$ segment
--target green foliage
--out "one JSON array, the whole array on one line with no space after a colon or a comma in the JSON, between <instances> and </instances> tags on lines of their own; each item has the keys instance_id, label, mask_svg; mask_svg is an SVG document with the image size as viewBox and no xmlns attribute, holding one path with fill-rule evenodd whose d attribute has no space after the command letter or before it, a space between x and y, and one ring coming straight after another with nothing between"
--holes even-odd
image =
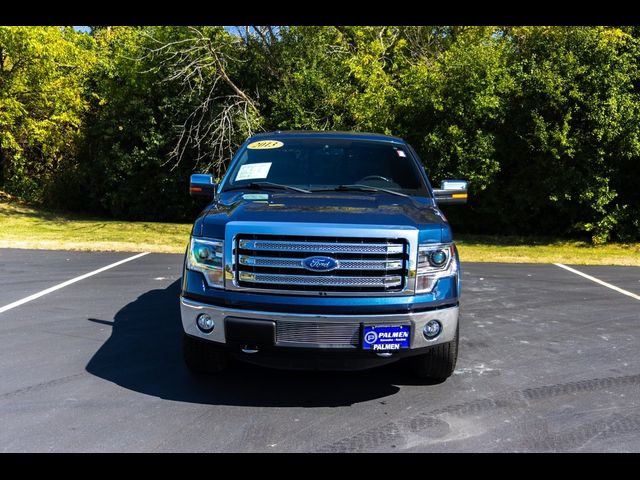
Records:
<instances>
[{"instance_id":1,"label":"green foliage","mask_svg":"<svg viewBox=\"0 0 640 480\"><path fill-rule=\"evenodd\" d=\"M350 128L345 107L346 101L352 93L352 87L348 80L349 72L343 60L348 56L340 47L343 37L339 31L332 27L292 27L281 31L281 47L278 57L278 62L281 67L281 75L277 83L272 85L267 94L270 112L269 123L270 128L285 130L336 130Z\"/></svg>"},{"instance_id":2,"label":"green foliage","mask_svg":"<svg viewBox=\"0 0 640 480\"><path fill-rule=\"evenodd\" d=\"M505 101L513 89L513 80L510 74L507 55L507 45L491 31L486 31L484 27L467 29L457 32L445 51L437 52L410 65L402 77L401 110L398 120L402 133L419 152L432 179L458 177L468 179L475 193L484 190L493 183L500 166L496 158L496 131L504 120Z\"/></svg>"},{"instance_id":3,"label":"green foliage","mask_svg":"<svg viewBox=\"0 0 640 480\"><path fill-rule=\"evenodd\" d=\"M27 199L79 210L100 211L124 218L188 220L197 209L185 193L191 172L207 170L220 177L234 149L255 129L359 130L393 134L406 138L419 153L434 184L445 178L468 178L473 198L467 208L446 210L455 228L466 232L580 236L598 244L613 240L632 241L640 238L640 69L639 31L638 27L433 27L296 26L253 31L240 38L218 27L100 27L89 35L58 27L0 27L0 188ZM227 127L223 142L206 128L223 124Z\"/></svg>"},{"instance_id":4,"label":"green foliage","mask_svg":"<svg viewBox=\"0 0 640 480\"><path fill-rule=\"evenodd\" d=\"M162 43L185 40L188 32L185 27L113 27L96 31L95 37L99 58L91 74L91 89L88 93L91 107L88 113L84 140L80 146L77 161L70 169L69 181L62 182L60 199L64 201L67 208L107 212L119 218L152 220L165 218L175 220L191 219L197 209L187 194L189 176L195 168L194 155L189 156L177 165L168 161L179 132L179 126L189 114L196 100L183 93L180 85L165 80L171 75L167 68L159 68L149 51ZM76 196L62 195L63 191L74 191Z\"/></svg>"},{"instance_id":5,"label":"green foliage","mask_svg":"<svg viewBox=\"0 0 640 480\"><path fill-rule=\"evenodd\" d=\"M95 60L92 39L69 28L53 27L0 27L0 182L7 191L31 200L42 200L44 192L62 162L74 156L76 143L82 132L83 115L88 106L84 94L88 71Z\"/></svg>"},{"instance_id":6,"label":"green foliage","mask_svg":"<svg viewBox=\"0 0 640 480\"><path fill-rule=\"evenodd\" d=\"M506 37L512 48L513 77L516 87L505 112L505 128L499 134L504 144L496 156L502 168L495 186L511 203L498 220L502 229L527 233L543 230L549 233L589 232L595 244L615 237L616 221L628 198L628 192L623 193L615 179L630 176L639 181L638 172L623 168L629 160L638 158L638 96L637 41L617 28L528 28L513 29ZM490 216L493 205L488 201L485 217Z\"/></svg>"},{"instance_id":7,"label":"green foliage","mask_svg":"<svg viewBox=\"0 0 640 480\"><path fill-rule=\"evenodd\" d=\"M149 41L143 29L132 27L114 27L96 32L95 39L100 60L95 65L91 75L91 89L89 93L90 109L87 115L86 133L70 176L75 184L71 191L77 192L75 197L59 196L67 203L66 207L77 209L82 206L91 211L104 211L121 218L157 219L162 218L183 219L191 213L191 201L184 193L187 189L189 168L172 169L167 163L168 152L171 148L173 123L183 114L178 107L182 99L177 91L162 83L162 73L151 72L153 65L145 57L145 42ZM63 190L69 190L68 185L63 185Z\"/></svg>"}]
</instances>

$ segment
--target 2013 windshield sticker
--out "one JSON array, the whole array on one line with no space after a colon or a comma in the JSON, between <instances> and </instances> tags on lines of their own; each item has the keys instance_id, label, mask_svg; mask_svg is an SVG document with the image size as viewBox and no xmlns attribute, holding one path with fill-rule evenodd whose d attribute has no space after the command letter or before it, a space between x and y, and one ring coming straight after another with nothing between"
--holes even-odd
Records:
<instances>
[{"instance_id":1,"label":"2013 windshield sticker","mask_svg":"<svg viewBox=\"0 0 640 480\"><path fill-rule=\"evenodd\" d=\"M241 166L236 176L235 181L254 179L263 179L267 178L272 162L265 162L263 163L246 164Z\"/></svg>"},{"instance_id":2,"label":"2013 windshield sticker","mask_svg":"<svg viewBox=\"0 0 640 480\"><path fill-rule=\"evenodd\" d=\"M398 149L399 150L396 150L398 156L401 157L406 157L406 153L402 150Z\"/></svg>"},{"instance_id":3,"label":"2013 windshield sticker","mask_svg":"<svg viewBox=\"0 0 640 480\"><path fill-rule=\"evenodd\" d=\"M249 149L255 150L262 149L273 149L280 148L284 146L284 142L273 140L265 140L253 142L246 147Z\"/></svg>"}]
</instances>

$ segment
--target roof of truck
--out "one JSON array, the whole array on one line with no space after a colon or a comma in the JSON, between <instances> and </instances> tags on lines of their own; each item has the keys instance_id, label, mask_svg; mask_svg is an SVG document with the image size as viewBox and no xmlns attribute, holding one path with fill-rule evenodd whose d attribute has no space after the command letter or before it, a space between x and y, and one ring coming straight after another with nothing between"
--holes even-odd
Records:
<instances>
[{"instance_id":1,"label":"roof of truck","mask_svg":"<svg viewBox=\"0 0 640 480\"><path fill-rule=\"evenodd\" d=\"M322 138L348 140L359 140L382 141L398 143L406 143L402 138L374 133L337 131L315 131L292 130L288 131L276 131L261 133L251 136L251 140L285 138Z\"/></svg>"}]
</instances>

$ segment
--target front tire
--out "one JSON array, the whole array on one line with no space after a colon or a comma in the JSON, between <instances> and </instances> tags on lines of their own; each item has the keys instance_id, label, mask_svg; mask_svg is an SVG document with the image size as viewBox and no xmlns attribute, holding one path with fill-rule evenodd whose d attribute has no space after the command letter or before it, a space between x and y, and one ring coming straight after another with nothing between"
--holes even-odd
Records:
<instances>
[{"instance_id":1,"label":"front tire","mask_svg":"<svg viewBox=\"0 0 640 480\"><path fill-rule=\"evenodd\" d=\"M201 374L210 374L222 372L227 366L228 362L228 355L226 352L216 348L204 341L184 334L182 343L183 357L185 363L187 367L191 372Z\"/></svg>"},{"instance_id":2,"label":"front tire","mask_svg":"<svg viewBox=\"0 0 640 480\"><path fill-rule=\"evenodd\" d=\"M455 369L458 355L459 335L459 324L456 329L455 338L451 341L430 347L427 353L417 356L412 359L413 363L413 369L416 376L436 380L444 380L452 375Z\"/></svg>"}]
</instances>

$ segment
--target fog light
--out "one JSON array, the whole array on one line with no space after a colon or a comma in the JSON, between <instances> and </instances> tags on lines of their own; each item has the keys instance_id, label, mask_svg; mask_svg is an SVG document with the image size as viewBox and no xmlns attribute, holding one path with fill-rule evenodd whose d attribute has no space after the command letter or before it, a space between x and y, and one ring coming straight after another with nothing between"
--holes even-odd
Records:
<instances>
[{"instance_id":1,"label":"fog light","mask_svg":"<svg viewBox=\"0 0 640 480\"><path fill-rule=\"evenodd\" d=\"M427 340L431 340L438 336L442 330L442 326L440 322L436 320L431 320L426 323L423 329L423 334Z\"/></svg>"},{"instance_id":2,"label":"fog light","mask_svg":"<svg viewBox=\"0 0 640 480\"><path fill-rule=\"evenodd\" d=\"M214 329L215 325L214 321L207 313L202 313L197 316L196 322L199 329L204 333L210 333Z\"/></svg>"}]
</instances>

